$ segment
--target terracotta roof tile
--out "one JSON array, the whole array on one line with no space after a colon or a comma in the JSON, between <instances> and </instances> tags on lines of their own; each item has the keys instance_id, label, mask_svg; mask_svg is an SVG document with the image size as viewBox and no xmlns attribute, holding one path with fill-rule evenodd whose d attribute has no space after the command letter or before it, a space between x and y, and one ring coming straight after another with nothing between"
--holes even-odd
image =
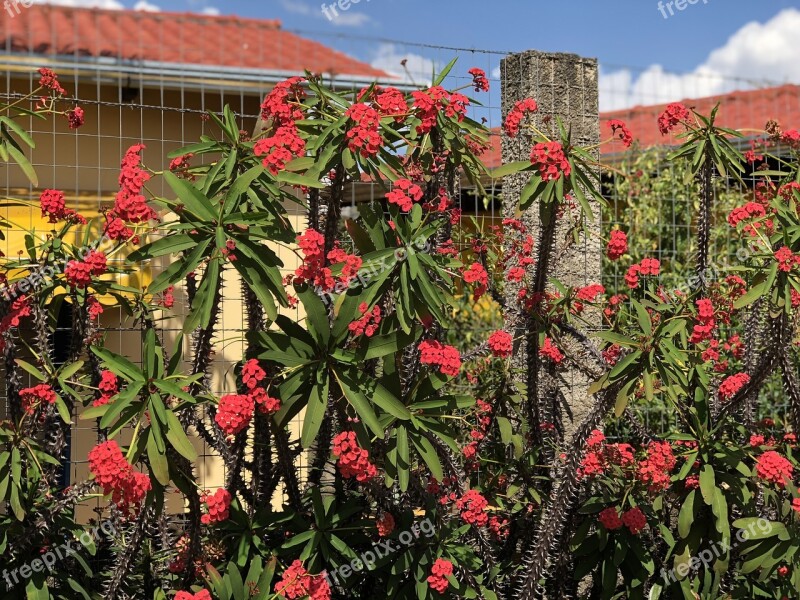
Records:
<instances>
[{"instance_id":1,"label":"terracotta roof tile","mask_svg":"<svg viewBox=\"0 0 800 600\"><path fill-rule=\"evenodd\" d=\"M756 90L736 91L720 95L703 98L682 100L682 103L702 114L709 114L717 102L721 103L717 121L718 126L741 130L757 130L743 133L755 135L759 131L763 131L767 121L773 119L779 122L784 129L796 128L800 129L800 86L789 84L781 86ZM659 116L665 108L666 104L639 106L626 109L601 113L601 137L607 138L610 133L605 122L610 119L620 119L626 122L634 137L643 148L659 145L670 145L678 143L672 136L661 136L657 122ZM491 169L501 165L501 129L492 130L491 147L484 156L484 161ZM621 152L625 149L620 143L603 145L602 149L603 155Z\"/></svg>"},{"instance_id":2,"label":"terracotta roof tile","mask_svg":"<svg viewBox=\"0 0 800 600\"><path fill-rule=\"evenodd\" d=\"M0 49L16 53L114 58L123 61L143 61L276 71L301 72L306 69L318 73L371 78L390 78L385 72L323 45L282 29L280 21L247 19L233 16L218 16L178 13L91 9L36 4L28 8L20 7L20 14L11 17L6 10L0 11Z\"/></svg>"}]
</instances>

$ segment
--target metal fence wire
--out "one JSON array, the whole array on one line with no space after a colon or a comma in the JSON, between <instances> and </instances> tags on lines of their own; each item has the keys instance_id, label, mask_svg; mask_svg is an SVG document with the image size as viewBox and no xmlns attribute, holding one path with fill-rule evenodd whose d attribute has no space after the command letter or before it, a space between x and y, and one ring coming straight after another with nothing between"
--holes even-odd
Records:
<instances>
[{"instance_id":1,"label":"metal fence wire","mask_svg":"<svg viewBox=\"0 0 800 600\"><path fill-rule=\"evenodd\" d=\"M374 78L406 87L429 82L433 71L458 56L459 65L445 83L449 88L467 87L472 80L466 70L477 66L488 73L492 89L470 108L470 117L484 122L493 132L494 148L486 158L497 163L501 122L499 65L506 52L413 44L389 40L282 30L273 23L231 18L182 15L138 15L123 11L94 11L34 6L13 17L0 13L0 101L16 98L37 87L37 67L54 67L74 103L84 108L87 122L79 130L70 130L65 120L29 120L24 124L38 144L30 155L40 181L34 188L15 166L3 165L2 197L36 203L43 188L63 189L71 206L90 218L112 204L118 186L119 160L130 145L144 143L146 167L158 171L168 167L167 154L206 135L216 135L215 127L205 116L208 111L219 112L228 103L239 116L242 130L253 130L262 99L276 81L308 70L322 72L341 90L358 90ZM609 204L602 221L604 239L614 227L629 232L632 257L657 256L676 274L675 284L688 272L697 197L692 184L665 162L665 147L676 142L657 134L656 116L666 101L692 97L692 90L720 93L722 125L761 129L769 118L786 119L800 113L800 88L732 79L686 82L683 88L666 90L659 80L647 80L636 68L602 67L600 80L602 137L608 137L605 120L616 117L627 121L641 144L630 152L613 145L602 156L616 168L604 177L603 188ZM233 383L233 367L242 357L243 309L239 286L226 285L217 336L213 393L228 393ZM741 195L753 193L728 181L717 181L717 248L721 270L735 263L739 249L725 228L724 216ZM138 361L138 330L119 307L108 306L100 323L107 347ZM98 438L92 421L75 421L65 484L87 478L86 455ZM7 206L1 215L13 225L0 246L7 257L20 252L23 232L42 222L33 206ZM485 199L463 188L459 203L465 217L474 217L485 224L499 223L502 181L490 184L497 196ZM204 447L199 470L200 484L211 489L224 481L217 458ZM182 328L186 290L177 290L174 316L161 322L161 335L173 338ZM348 190L351 206L383 195L372 183L355 183ZM610 292L623 289L624 268L606 262L602 280ZM657 430L666 416L655 407L644 416ZM294 271L296 256L285 248L279 252L288 273ZM153 273L134 273L128 284L145 285ZM65 25L54 26L60 11L73 11ZM298 229L303 230L304 215L297 209L292 215ZM361 72L355 75L329 70L328 65ZM159 196L171 193L158 184L150 190ZM493 326L476 324L476 336ZM712 106L714 101L696 101L698 107Z\"/></svg>"}]
</instances>

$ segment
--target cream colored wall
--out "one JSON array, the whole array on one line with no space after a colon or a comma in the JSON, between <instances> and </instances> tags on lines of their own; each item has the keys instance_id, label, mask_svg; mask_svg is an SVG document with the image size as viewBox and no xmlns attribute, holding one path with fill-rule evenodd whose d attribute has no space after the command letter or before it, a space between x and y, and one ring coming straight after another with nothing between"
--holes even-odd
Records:
<instances>
[{"instance_id":1,"label":"cream colored wall","mask_svg":"<svg viewBox=\"0 0 800 600\"><path fill-rule=\"evenodd\" d=\"M148 147L143 153L145 165L152 170L163 170L168 164L167 153L200 139L202 133L217 133L215 126L202 119L201 114L94 104L90 101L116 103L119 96L118 85L100 86L84 82L76 89L86 113L86 124L76 132L69 130L63 117L53 117L46 122L33 120L26 124L33 134L37 145L30 155L39 175L39 185L34 189L17 167L6 168L6 183L0 190L5 197L28 199L35 204L42 189L55 188L65 191L69 205L88 217L97 216L104 207L111 207L117 189L120 158L129 146L141 142ZM244 313L240 283L234 269L225 272L222 311L214 342L216 351L212 373L212 390L219 394L235 391L233 367L243 356ZM238 113L258 114L260 95L223 94L216 92L146 90L135 102L145 105L220 110L227 100ZM107 347L136 361L141 360L140 334L117 306L108 306L101 320ZM93 421L79 420L73 429L71 482L81 481L89 477L86 456L97 440ZM222 486L224 477L221 461L198 438L194 442L201 457L197 466L198 483L205 489ZM174 314L164 320L162 328L166 345L171 347L187 313L185 288L178 286ZM36 208L2 209L22 228L48 230ZM10 231L2 247L7 256L22 248L23 231ZM292 251L277 245L272 248L284 262L286 273L293 272L299 262ZM137 272L124 283L139 286L150 280L152 272ZM152 194L172 196L171 192L159 185L157 177L148 188ZM168 496L168 506L173 512L183 510L177 493ZM11 82L13 91L26 91L29 81L24 79ZM295 208L291 218L298 231L305 227ZM79 517L88 519L96 505L82 507ZM243 129L252 130L255 121L251 119L242 122ZM188 362L190 345L187 340L183 349Z\"/></svg>"}]
</instances>

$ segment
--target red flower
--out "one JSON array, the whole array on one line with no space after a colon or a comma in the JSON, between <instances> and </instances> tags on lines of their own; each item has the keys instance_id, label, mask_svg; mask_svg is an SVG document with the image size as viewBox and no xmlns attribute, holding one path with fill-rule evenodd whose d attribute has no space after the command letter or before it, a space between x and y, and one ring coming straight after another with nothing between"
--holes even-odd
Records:
<instances>
[{"instance_id":1,"label":"red flower","mask_svg":"<svg viewBox=\"0 0 800 600\"><path fill-rule=\"evenodd\" d=\"M623 522L619 515L618 510L614 507L608 507L599 513L598 520L605 529L612 531L619 529L623 526Z\"/></svg>"},{"instance_id":2,"label":"red flower","mask_svg":"<svg viewBox=\"0 0 800 600\"><path fill-rule=\"evenodd\" d=\"M333 440L333 453L338 459L339 470L342 476L347 479L354 478L359 482L367 481L377 476L377 469L369 460L369 452L359 446L355 432L349 431L338 434Z\"/></svg>"},{"instance_id":3,"label":"red flower","mask_svg":"<svg viewBox=\"0 0 800 600\"><path fill-rule=\"evenodd\" d=\"M144 186L152 176L141 168L141 151L146 148L141 143L130 147L121 161L121 169L119 177L120 190L116 197L113 210L109 214L110 219L119 218L126 222L133 223L143 223L156 219L156 212L146 204L146 200L142 194Z\"/></svg>"},{"instance_id":4,"label":"red flower","mask_svg":"<svg viewBox=\"0 0 800 600\"><path fill-rule=\"evenodd\" d=\"M628 252L628 241L626 233L618 230L613 230L610 235L610 239L607 245L606 253L609 259L613 261L618 259Z\"/></svg>"},{"instance_id":5,"label":"red flower","mask_svg":"<svg viewBox=\"0 0 800 600\"><path fill-rule=\"evenodd\" d=\"M360 153L364 158L376 155L383 142L382 138L379 132L380 122L380 115L375 109L364 103L357 103L347 109L345 115L357 124L346 132L349 150L354 153Z\"/></svg>"},{"instance_id":6,"label":"red flower","mask_svg":"<svg viewBox=\"0 0 800 600\"><path fill-rule=\"evenodd\" d=\"M565 154L561 143L557 141L550 141L536 144L531 151L530 159L532 164L536 165L543 181L547 181L558 180L561 176L568 177L571 171L571 166Z\"/></svg>"},{"instance_id":7,"label":"red flower","mask_svg":"<svg viewBox=\"0 0 800 600\"><path fill-rule=\"evenodd\" d=\"M408 212L412 210L414 202L419 202L423 197L424 193L420 187L409 180L401 178L395 181L393 190L389 192L385 195L389 203L399 206L401 211Z\"/></svg>"},{"instance_id":8,"label":"red flower","mask_svg":"<svg viewBox=\"0 0 800 600\"><path fill-rule=\"evenodd\" d=\"M118 384L118 377L112 372L107 370L101 371L101 379L98 385L98 388L100 392L100 397L93 402L93 406L102 406L108 404L115 395L119 393Z\"/></svg>"},{"instance_id":9,"label":"red flower","mask_svg":"<svg viewBox=\"0 0 800 600\"><path fill-rule=\"evenodd\" d=\"M301 84L306 78L295 76L278 83L265 98L261 106L261 118L266 121L272 121L278 126L285 125L301 119L304 115L299 104L307 95Z\"/></svg>"},{"instance_id":10,"label":"red flower","mask_svg":"<svg viewBox=\"0 0 800 600\"><path fill-rule=\"evenodd\" d=\"M607 122L607 124L612 131L612 134L616 135L622 142L624 146L629 148L633 142L633 137L630 131L624 122L618 119L612 119Z\"/></svg>"},{"instance_id":11,"label":"red flower","mask_svg":"<svg viewBox=\"0 0 800 600\"><path fill-rule=\"evenodd\" d=\"M746 384L750 382L750 376L745 373L738 373L727 378L719 385L719 395L722 400L728 400L741 390Z\"/></svg>"},{"instance_id":12,"label":"red flower","mask_svg":"<svg viewBox=\"0 0 800 600\"><path fill-rule=\"evenodd\" d=\"M243 384L249 389L251 390L257 387L266 376L266 372L261 368L257 359L249 359L242 368L241 376Z\"/></svg>"},{"instance_id":13,"label":"red flower","mask_svg":"<svg viewBox=\"0 0 800 600\"><path fill-rule=\"evenodd\" d=\"M324 266L324 247L325 239L323 235L314 229L308 229L302 234L298 235L297 242L304 257L303 264L295 270L295 281L299 283L308 282L325 291L330 291L336 286L330 269Z\"/></svg>"},{"instance_id":14,"label":"red flower","mask_svg":"<svg viewBox=\"0 0 800 600\"><path fill-rule=\"evenodd\" d=\"M305 147L305 141L299 137L297 127L292 123L278 127L272 136L258 140L254 147L254 154L258 157L262 157L262 164L274 175L285 169L286 165L293 159L303 154Z\"/></svg>"},{"instance_id":15,"label":"red flower","mask_svg":"<svg viewBox=\"0 0 800 600\"><path fill-rule=\"evenodd\" d=\"M177 592L173 600L212 600L210 593L205 589L195 594L189 593L191 592L181 591Z\"/></svg>"},{"instance_id":16,"label":"red flower","mask_svg":"<svg viewBox=\"0 0 800 600\"><path fill-rule=\"evenodd\" d=\"M490 88L490 85L486 75L485 71L479 68L471 68L468 72L473 78L473 85L476 92L480 92L483 91L488 92Z\"/></svg>"},{"instance_id":17,"label":"red flower","mask_svg":"<svg viewBox=\"0 0 800 600\"><path fill-rule=\"evenodd\" d=\"M677 103L673 103L668 105L666 109L661 115L658 120L659 129L663 136L670 133L675 126L682 122L687 120L690 116L690 112L683 104Z\"/></svg>"},{"instance_id":18,"label":"red flower","mask_svg":"<svg viewBox=\"0 0 800 600\"><path fill-rule=\"evenodd\" d=\"M605 294L605 288L600 284L593 284L579 289L576 294L576 299L588 302L595 302L598 296Z\"/></svg>"},{"instance_id":19,"label":"red flower","mask_svg":"<svg viewBox=\"0 0 800 600\"><path fill-rule=\"evenodd\" d=\"M265 414L269 415L277 413L281 407L280 400L269 396L263 388L257 387L249 392L249 396L253 401L255 406L261 414Z\"/></svg>"},{"instance_id":20,"label":"red flower","mask_svg":"<svg viewBox=\"0 0 800 600\"><path fill-rule=\"evenodd\" d=\"M81 127L85 122L85 115L84 111L81 107L77 106L71 110L66 113L70 129L77 129Z\"/></svg>"},{"instance_id":21,"label":"red flower","mask_svg":"<svg viewBox=\"0 0 800 600\"><path fill-rule=\"evenodd\" d=\"M756 472L759 478L772 483L780 487L784 487L787 479L791 481L793 473L793 467L790 461L776 451L767 451L759 457L756 463Z\"/></svg>"},{"instance_id":22,"label":"red flower","mask_svg":"<svg viewBox=\"0 0 800 600\"><path fill-rule=\"evenodd\" d=\"M637 472L637 478L646 485L651 492L657 492L665 489L669 487L670 479L670 474L676 463L676 459L673 453L672 448L668 442L651 442L647 448L647 458L639 462Z\"/></svg>"},{"instance_id":23,"label":"red flower","mask_svg":"<svg viewBox=\"0 0 800 600\"><path fill-rule=\"evenodd\" d=\"M215 420L221 429L228 435L236 435L246 428L249 424L253 416L255 408L254 398L246 395L226 395L221 398L219 403Z\"/></svg>"},{"instance_id":24,"label":"red flower","mask_svg":"<svg viewBox=\"0 0 800 600\"><path fill-rule=\"evenodd\" d=\"M463 277L465 282L468 283L475 284L475 288L473 296L475 300L479 299L486 291L488 286L488 274L485 268L478 262L473 262L467 269L463 271Z\"/></svg>"},{"instance_id":25,"label":"red flower","mask_svg":"<svg viewBox=\"0 0 800 600\"><path fill-rule=\"evenodd\" d=\"M755 218L763 218L766 214L765 208L762 204L755 202L749 202L743 206L737 207L732 210L727 217L727 221L732 227L736 227L740 222Z\"/></svg>"},{"instance_id":26,"label":"red flower","mask_svg":"<svg viewBox=\"0 0 800 600\"><path fill-rule=\"evenodd\" d=\"M377 305L370 311L366 303L360 303L359 310L363 316L355 321L351 322L348 326L349 331L355 336L365 335L370 338L376 333L381 320L381 308Z\"/></svg>"},{"instance_id":27,"label":"red flower","mask_svg":"<svg viewBox=\"0 0 800 600\"><path fill-rule=\"evenodd\" d=\"M507 135L512 138L517 136L521 122L526 114L538 111L538 105L533 98L528 98L516 103L507 116L504 125L504 129Z\"/></svg>"},{"instance_id":28,"label":"red flower","mask_svg":"<svg viewBox=\"0 0 800 600\"><path fill-rule=\"evenodd\" d=\"M499 329L491 334L488 340L488 344L492 352L495 357L504 358L509 357L512 352L513 340L510 334Z\"/></svg>"},{"instance_id":29,"label":"red flower","mask_svg":"<svg viewBox=\"0 0 800 600\"><path fill-rule=\"evenodd\" d=\"M97 445L88 455L89 467L97 482L102 488L105 495L112 494L112 501L122 509L126 511L129 507L139 505L151 488L151 483L148 476L134 471L132 466L128 463L117 443L112 440Z\"/></svg>"},{"instance_id":30,"label":"red flower","mask_svg":"<svg viewBox=\"0 0 800 600\"><path fill-rule=\"evenodd\" d=\"M553 345L552 340L548 337L546 337L542 346L539 351L539 354L543 357L547 358L556 364L560 364L564 360L565 356L557 347Z\"/></svg>"},{"instance_id":31,"label":"red flower","mask_svg":"<svg viewBox=\"0 0 800 600\"><path fill-rule=\"evenodd\" d=\"M219 488L214 494L207 494L204 499L207 507L207 512L202 516L201 520L203 524L211 524L226 521L229 517L229 511L232 498L230 492L223 488Z\"/></svg>"},{"instance_id":32,"label":"red flower","mask_svg":"<svg viewBox=\"0 0 800 600\"><path fill-rule=\"evenodd\" d=\"M788 272L792 271L793 267L799 263L800 263L800 256L794 255L790 249L786 246L783 246L773 254L778 264L778 269L784 272Z\"/></svg>"},{"instance_id":33,"label":"red flower","mask_svg":"<svg viewBox=\"0 0 800 600\"><path fill-rule=\"evenodd\" d=\"M427 581L430 587L440 594L443 594L449 586L448 576L453 574L453 564L448 560L440 558L435 561L435 562L431 569L431 575L428 576Z\"/></svg>"},{"instance_id":34,"label":"red flower","mask_svg":"<svg viewBox=\"0 0 800 600\"><path fill-rule=\"evenodd\" d=\"M482 527L486 525L488 521L488 516L485 511L488 506L488 502L477 490L468 490L461 498L456 501L456 508L460 511L462 519L467 523L478 527Z\"/></svg>"},{"instance_id":35,"label":"red flower","mask_svg":"<svg viewBox=\"0 0 800 600\"><path fill-rule=\"evenodd\" d=\"M395 520L392 514L388 512L384 512L380 518L376 520L376 526L379 537L387 537L394 531L395 527Z\"/></svg>"},{"instance_id":36,"label":"red flower","mask_svg":"<svg viewBox=\"0 0 800 600\"><path fill-rule=\"evenodd\" d=\"M637 507L635 507L624 513L622 517L622 522L629 530L631 534L638 535L647 525L647 521L645 516L641 510Z\"/></svg>"},{"instance_id":37,"label":"red flower","mask_svg":"<svg viewBox=\"0 0 800 600\"><path fill-rule=\"evenodd\" d=\"M297 600L307 598L314 600L330 600L330 587L326 579L322 574L314 576L310 575L300 560L295 560L284 572L281 580L275 586L275 592L280 595L289 600Z\"/></svg>"},{"instance_id":38,"label":"red flower","mask_svg":"<svg viewBox=\"0 0 800 600\"><path fill-rule=\"evenodd\" d=\"M439 369L442 374L454 377L458 375L460 371L462 363L460 354L457 349L451 346L444 345L437 341L431 341L427 340L420 343L419 348L421 356L420 361L422 364L439 366Z\"/></svg>"},{"instance_id":39,"label":"red flower","mask_svg":"<svg viewBox=\"0 0 800 600\"><path fill-rule=\"evenodd\" d=\"M22 403L23 410L28 413L32 413L36 407L42 404L54 404L56 400L56 393L49 384L39 384L33 387L21 389L19 393Z\"/></svg>"},{"instance_id":40,"label":"red flower","mask_svg":"<svg viewBox=\"0 0 800 600\"><path fill-rule=\"evenodd\" d=\"M48 68L39 68L38 72L40 76L39 85L52 91L57 95L63 95L67 93L58 81L58 75L52 70Z\"/></svg>"}]
</instances>

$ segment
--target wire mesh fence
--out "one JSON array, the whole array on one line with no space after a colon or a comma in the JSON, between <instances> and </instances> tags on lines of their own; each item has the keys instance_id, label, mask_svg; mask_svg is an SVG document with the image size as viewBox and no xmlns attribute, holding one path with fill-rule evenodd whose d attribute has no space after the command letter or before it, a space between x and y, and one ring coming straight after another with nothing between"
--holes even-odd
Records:
<instances>
[{"instance_id":1,"label":"wire mesh fence","mask_svg":"<svg viewBox=\"0 0 800 600\"><path fill-rule=\"evenodd\" d=\"M432 73L457 57L460 65L444 83L449 88L468 87L473 80L466 70L475 66L487 72L492 88L470 107L469 117L486 123L494 135L485 159L492 168L500 162L501 90L500 62L508 52L404 43L393 40L282 30L276 23L230 18L80 10L35 6L16 16L0 16L1 76L0 101L18 101L37 85L36 67L47 66L56 69L74 104L84 107L87 122L78 130L71 130L65 120L39 121L31 117L24 125L38 143L30 158L39 175L38 186L31 185L14 166L3 165L2 194L25 204L2 209L12 227L1 247L8 257L24 250L24 232L36 228L41 235L47 230L35 205L42 189L63 189L71 205L87 217L97 216L111 204L118 188L119 159L132 144L146 144L145 164L155 172L169 168L169 153L219 131L206 115L230 104L245 132L255 128L261 100L277 80L309 70L330 79L340 90L357 91L372 80L407 88L430 83ZM603 238L615 227L630 232L632 257L656 256L678 276L664 285L681 285L687 281L692 254L696 190L693 182L667 165L665 147L678 142L658 133L657 116L667 101L721 94L721 125L746 130L762 129L769 118L788 123L800 115L800 87L698 74L694 77L602 65L599 85L602 137L608 137L605 121L613 118L627 121L640 145L627 152L619 145L603 146L603 159L614 167L603 179L609 207L602 213ZM225 287L221 320L217 329L213 393L230 392L234 365L241 359L244 328L241 290L233 280ZM716 243L720 274L735 263L741 251L724 225L726 212L744 196L754 194L754 178L744 187L732 181L717 181ZM138 329L122 309L109 303L101 319L107 347L138 361ZM483 229L501 221L502 181L487 181L488 197L477 196L470 187L462 187L459 203L463 217L473 217ZM85 457L97 438L93 422L79 421L74 429L66 483L87 478ZM163 336L175 338L185 315L186 290L176 290L175 316L160 323ZM210 489L224 481L217 462L208 448L200 448L204 458L200 483ZM352 183L347 196L352 207L383 196L373 182ZM610 293L624 290L624 268L607 262L602 279ZM295 269L296 257L290 249L280 248L287 275ZM127 282L130 286L145 286L153 272L135 272ZM495 327L490 321L471 320L475 336ZM706 113L717 98L686 102ZM655 408L644 416L654 424L667 417ZM292 214L297 229L303 230L304 213L297 207ZM157 196L170 194L158 184L149 191Z\"/></svg>"}]
</instances>

